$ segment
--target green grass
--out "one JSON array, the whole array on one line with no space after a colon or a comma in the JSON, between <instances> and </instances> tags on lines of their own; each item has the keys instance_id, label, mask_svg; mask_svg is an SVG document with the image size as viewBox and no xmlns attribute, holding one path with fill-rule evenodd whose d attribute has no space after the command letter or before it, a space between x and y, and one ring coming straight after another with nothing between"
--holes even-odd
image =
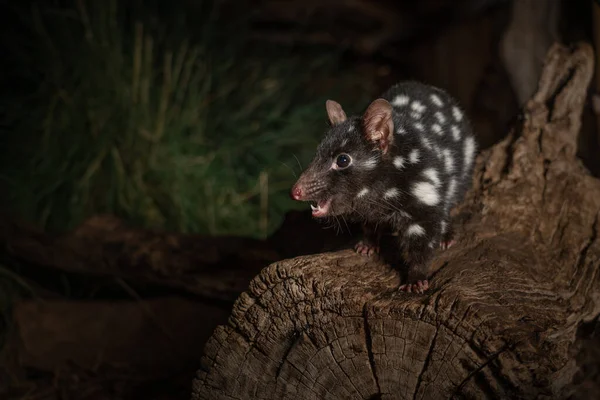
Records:
<instances>
[{"instance_id":1,"label":"green grass","mask_svg":"<svg viewBox=\"0 0 600 400\"><path fill-rule=\"evenodd\" d=\"M208 2L200 2L195 10L154 6L126 6L135 2L75 0L59 7L56 2L39 2L31 8L13 9L15 21L28 28L28 34L6 38L8 67L16 96L0 105L4 111L0 149L0 178L5 189L4 201L24 218L50 231L65 231L95 213L112 213L141 226L177 231L264 237L279 224L285 211L296 206L287 194L300 168L296 159L308 162L325 127L325 97L314 95L311 85L315 77L333 75L339 62L337 55L248 45L246 20L231 15L219 16Z\"/></svg>"}]
</instances>

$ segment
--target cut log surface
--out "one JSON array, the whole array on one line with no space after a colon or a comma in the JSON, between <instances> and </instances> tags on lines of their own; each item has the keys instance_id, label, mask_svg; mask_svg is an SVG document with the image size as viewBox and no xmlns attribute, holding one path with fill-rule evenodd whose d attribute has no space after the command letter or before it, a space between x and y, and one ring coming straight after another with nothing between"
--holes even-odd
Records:
<instances>
[{"instance_id":1,"label":"cut log surface","mask_svg":"<svg viewBox=\"0 0 600 400\"><path fill-rule=\"evenodd\" d=\"M578 326L600 314L600 242L598 238L600 203L600 181L590 176L575 156L581 113L593 71L592 47L582 43L570 49L556 43L548 52L536 94L524 107L522 118L503 141L478 155L472 189L454 212L459 239L455 247L437 254L430 272L431 289L424 295L400 293L396 289L401 282L399 274L381 261L360 256L348 250L294 258L272 264L254 278L247 290L237 299L227 325L219 326L207 343L194 386L192 399L333 399L560 398L579 368L568 348L573 344Z\"/></svg>"}]
</instances>

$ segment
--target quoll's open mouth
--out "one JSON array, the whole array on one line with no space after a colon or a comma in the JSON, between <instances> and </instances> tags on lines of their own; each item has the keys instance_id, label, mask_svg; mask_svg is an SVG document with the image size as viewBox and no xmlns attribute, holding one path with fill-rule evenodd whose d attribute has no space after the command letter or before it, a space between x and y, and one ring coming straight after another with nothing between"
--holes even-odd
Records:
<instances>
[{"instance_id":1,"label":"quoll's open mouth","mask_svg":"<svg viewBox=\"0 0 600 400\"><path fill-rule=\"evenodd\" d=\"M310 201L310 203L312 211L312 215L316 217L321 217L327 215L327 212L328 214L332 199L330 197L329 199L317 201Z\"/></svg>"}]
</instances>

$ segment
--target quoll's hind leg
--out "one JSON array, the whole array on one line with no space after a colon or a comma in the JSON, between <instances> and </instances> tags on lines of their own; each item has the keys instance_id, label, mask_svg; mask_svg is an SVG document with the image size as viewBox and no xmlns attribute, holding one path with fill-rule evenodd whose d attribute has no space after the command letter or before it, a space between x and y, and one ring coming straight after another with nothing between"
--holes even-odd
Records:
<instances>
[{"instance_id":1,"label":"quoll's hind leg","mask_svg":"<svg viewBox=\"0 0 600 400\"><path fill-rule=\"evenodd\" d=\"M378 254L380 249L379 244L381 236L380 232L374 229L367 224L363 224L363 238L355 245L355 249L357 253L368 256Z\"/></svg>"},{"instance_id":2,"label":"quoll's hind leg","mask_svg":"<svg viewBox=\"0 0 600 400\"><path fill-rule=\"evenodd\" d=\"M401 291L409 292L424 293L429 287L429 283L427 279L427 275L430 262L432 258L435 246L439 245L439 240L431 240L424 236L414 237L405 238L402 244L403 252L403 257L408 265L408 272L407 281L398 288Z\"/></svg>"}]
</instances>

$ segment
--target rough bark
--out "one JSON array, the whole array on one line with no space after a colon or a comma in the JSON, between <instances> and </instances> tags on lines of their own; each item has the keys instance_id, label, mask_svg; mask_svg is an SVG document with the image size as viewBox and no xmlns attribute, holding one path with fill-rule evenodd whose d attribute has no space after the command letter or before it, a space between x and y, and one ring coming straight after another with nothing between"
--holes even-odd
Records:
<instances>
[{"instance_id":1,"label":"rough bark","mask_svg":"<svg viewBox=\"0 0 600 400\"><path fill-rule=\"evenodd\" d=\"M596 156L600 145L600 63L598 62L600 59L600 52L596 51L596 55L594 87L593 94L591 98L591 108L595 116L595 130L594 135L596 139L591 147L596 150L592 156ZM597 1L591 1L592 14L593 38L594 45L596 49L600 49L600 3ZM596 157L591 158L596 158L594 165L594 168L600 164ZM599 167L598 166L594 172L598 171Z\"/></svg>"},{"instance_id":2,"label":"rough bark","mask_svg":"<svg viewBox=\"0 0 600 400\"><path fill-rule=\"evenodd\" d=\"M454 247L437 255L431 271L432 288L424 295L398 293L399 274L380 261L367 259L347 250L294 258L272 264L262 271L235 303L228 324L217 328L207 344L193 388L193 399L303 399L508 398L559 397L579 368L569 349L575 339L577 327L600 314L600 242L598 238L600 203L600 182L589 175L575 156L582 108L593 71L593 55L590 45L582 44L572 49L555 44L547 54L537 92L525 106L519 123L502 142L482 152L477 159L473 185L464 202L454 210L460 239Z\"/></svg>"}]
</instances>

